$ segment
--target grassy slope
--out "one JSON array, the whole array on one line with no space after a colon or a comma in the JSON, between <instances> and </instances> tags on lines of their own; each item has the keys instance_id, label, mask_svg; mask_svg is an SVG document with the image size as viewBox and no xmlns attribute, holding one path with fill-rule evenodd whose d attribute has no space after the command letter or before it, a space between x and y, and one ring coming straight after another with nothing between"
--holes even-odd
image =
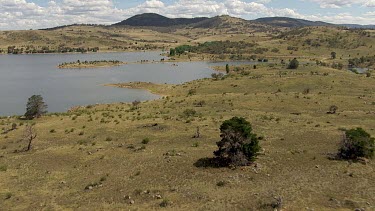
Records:
<instances>
[{"instance_id":1,"label":"grassy slope","mask_svg":"<svg viewBox=\"0 0 375 211\"><path fill-rule=\"evenodd\" d=\"M162 200L154 197L157 193L171 202L167 209L174 210L223 210L234 209L247 210L272 209L268 204L274 202L273 196L282 196L285 210L313 209L318 210L352 210L359 207L364 207L369 210L374 209L374 161L367 165L327 160L327 153L335 153L342 134L337 128L363 127L375 137L375 104L375 79L327 68L309 66L296 71L288 71L280 67L264 67L248 71L249 75L234 75L224 80L203 79L180 85L146 86L152 91L171 95L163 99L142 103L137 110L132 111L129 104L100 105L66 114L48 116L35 121L38 137L31 152L13 153L16 149L24 147L26 143L20 140L24 126L0 137L0 166L7 166L7 170L0 172L0 203L3 209L27 210L44 209L48 210L71 209L91 210L96 209L158 209ZM244 117L252 123L255 132L265 137L261 144L266 153L257 159L257 167L252 166L236 169L195 167L195 163L200 159L210 157L216 148L215 142L220 139L218 129L222 121L237 115ZM194 108L200 115L189 119L180 116L186 108ZM93 182L99 182L102 177L107 177L102 186L89 191L85 190L85 186ZM336 116L326 114L330 105L337 105L340 111ZM3 119L2 126L9 128L11 123L20 121L13 119ZM192 138L198 125L203 137L199 139ZM144 150L140 141L147 136L151 140ZM194 102L204 100L207 104L202 107L194 107ZM136 202L131 206L125 198L128 194ZM198 91L192 96L186 96L190 89ZM222 187L216 186L219 181L228 182ZM9 199L3 199L9 191L13 196ZM307 88L311 89L309 94L301 94ZM309 71L317 71L320 75L311 75ZM55 129L56 133L50 133L50 129ZM302 113L297 116L290 113ZM73 132L64 132L73 128ZM285 72L280 78L280 71Z\"/></svg>"}]
</instances>

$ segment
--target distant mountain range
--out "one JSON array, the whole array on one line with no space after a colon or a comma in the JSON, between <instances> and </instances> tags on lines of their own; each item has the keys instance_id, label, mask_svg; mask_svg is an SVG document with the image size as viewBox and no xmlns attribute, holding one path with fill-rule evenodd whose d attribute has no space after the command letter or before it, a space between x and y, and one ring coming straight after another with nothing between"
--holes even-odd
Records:
<instances>
[{"instance_id":1,"label":"distant mountain range","mask_svg":"<svg viewBox=\"0 0 375 211\"><path fill-rule=\"evenodd\" d=\"M137 15L125 20L111 26L123 26L146 27L164 27L181 26L185 26L189 25L193 27L197 27L204 28L214 27L219 24L220 20L219 16L211 18L204 17L192 18L169 18L158 14L152 13L146 13L144 14ZM338 26L350 28L368 28L375 29L375 25L344 24L333 24L325 22L317 21L311 21L307 20L284 17L268 17L264 18L260 18L255 20L250 20L238 19L248 24L264 24L277 27L286 27L293 28L297 27L316 26Z\"/></svg>"},{"instance_id":2,"label":"distant mountain range","mask_svg":"<svg viewBox=\"0 0 375 211\"><path fill-rule=\"evenodd\" d=\"M205 17L199 18L168 18L164 16L158 14L152 13L146 13L144 14L136 15L130 18L118 23L114 24L114 26L120 26L124 25L133 26L146 26L163 27L167 27L181 25L188 25L200 22L208 19L210 19Z\"/></svg>"},{"instance_id":3,"label":"distant mountain range","mask_svg":"<svg viewBox=\"0 0 375 211\"><path fill-rule=\"evenodd\" d=\"M256 22L270 25L280 27L292 27L290 28L297 27L316 26L334 26L334 24L318 21L311 21L307 20L290 18L286 17L267 17L265 18L261 18L254 20Z\"/></svg>"}]
</instances>

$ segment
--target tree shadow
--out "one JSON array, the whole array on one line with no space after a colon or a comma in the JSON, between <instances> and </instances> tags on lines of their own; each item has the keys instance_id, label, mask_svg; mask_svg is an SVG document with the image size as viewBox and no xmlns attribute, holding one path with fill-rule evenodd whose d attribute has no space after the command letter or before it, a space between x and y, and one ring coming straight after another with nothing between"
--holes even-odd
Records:
<instances>
[{"instance_id":1,"label":"tree shadow","mask_svg":"<svg viewBox=\"0 0 375 211\"><path fill-rule=\"evenodd\" d=\"M202 158L198 160L194 163L195 168L196 167L201 168L217 168L228 167L228 162L226 160L218 158Z\"/></svg>"}]
</instances>

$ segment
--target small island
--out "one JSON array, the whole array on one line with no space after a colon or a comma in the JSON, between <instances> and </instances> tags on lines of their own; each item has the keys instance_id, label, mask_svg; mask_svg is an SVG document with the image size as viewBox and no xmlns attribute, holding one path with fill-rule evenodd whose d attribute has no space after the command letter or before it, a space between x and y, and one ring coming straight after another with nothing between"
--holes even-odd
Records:
<instances>
[{"instance_id":1,"label":"small island","mask_svg":"<svg viewBox=\"0 0 375 211\"><path fill-rule=\"evenodd\" d=\"M74 62L66 62L58 65L58 68L63 69L71 69L90 68L97 68L104 67L119 66L127 63L121 61L115 60L104 60L86 61L82 61L78 60Z\"/></svg>"}]
</instances>

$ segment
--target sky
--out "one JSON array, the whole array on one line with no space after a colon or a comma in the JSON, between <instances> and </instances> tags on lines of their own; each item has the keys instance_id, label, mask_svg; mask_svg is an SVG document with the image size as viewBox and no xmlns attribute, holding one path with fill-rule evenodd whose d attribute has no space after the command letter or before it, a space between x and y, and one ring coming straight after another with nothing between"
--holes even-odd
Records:
<instances>
[{"instance_id":1,"label":"sky","mask_svg":"<svg viewBox=\"0 0 375 211\"><path fill-rule=\"evenodd\" d=\"M324 21L332 23L367 24L375 24L375 0L0 0L0 30L38 29L78 23L97 24L112 24L128 18L134 15L148 12L157 13L171 18L182 17L211 17L219 15L229 15L250 20L262 17L272 17L279 16L306 19L316 21Z\"/></svg>"}]
</instances>

